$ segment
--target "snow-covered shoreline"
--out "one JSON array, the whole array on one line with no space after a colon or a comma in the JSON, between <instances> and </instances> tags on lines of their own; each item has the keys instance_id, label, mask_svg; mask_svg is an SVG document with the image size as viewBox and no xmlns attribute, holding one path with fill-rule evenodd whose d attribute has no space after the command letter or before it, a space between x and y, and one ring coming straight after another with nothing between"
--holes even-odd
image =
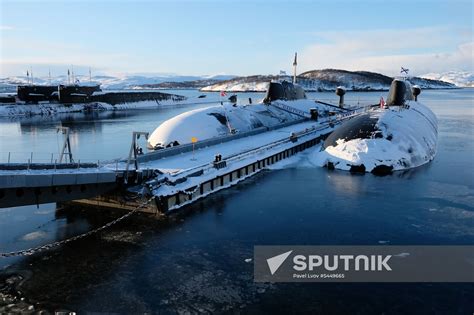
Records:
<instances>
[{"instance_id":1,"label":"snow-covered shoreline","mask_svg":"<svg viewBox=\"0 0 474 315\"><path fill-rule=\"evenodd\" d=\"M321 70L314 70L303 73L297 76L296 81L306 92L332 92L339 86L343 86L348 91L361 91L365 92L374 91L388 91L392 82L393 78L381 74L364 71L350 71L334 69L325 69ZM291 82L293 77L286 75L252 75L254 76L239 77L217 83L201 88L201 91L210 92L224 91L239 92L265 92L269 82L285 80ZM443 81L413 76L410 76L405 79L412 84L417 85L423 89L449 89L458 88L456 85Z\"/></svg>"},{"instance_id":2,"label":"snow-covered shoreline","mask_svg":"<svg viewBox=\"0 0 474 315\"><path fill-rule=\"evenodd\" d=\"M232 86L227 89L223 85L218 87L207 87L199 90L205 92L218 92L223 91L237 93L263 93L267 90L263 89L254 89L250 88L238 89ZM385 92L389 91L389 86L383 87L378 88L370 87L358 88L354 89L350 88L344 88L348 91L357 93L360 92ZM423 90L448 90L468 88L470 87L424 87ZM316 89L308 88L304 88L305 92L335 92L335 87L334 89L330 88L320 88Z\"/></svg>"},{"instance_id":3,"label":"snow-covered shoreline","mask_svg":"<svg viewBox=\"0 0 474 315\"><path fill-rule=\"evenodd\" d=\"M346 91L357 92L382 92L389 91L391 85L375 84L359 84L355 85L347 82L344 84L335 84L329 85L320 83L316 84L309 82L299 81L298 84L307 92L334 92L338 86L345 86ZM225 82L216 84L202 88L200 91L205 92L214 92L225 91L238 93L251 92L266 92L269 82L256 82L258 81L247 82L231 81L233 82ZM420 83L419 80L413 79L413 83L418 85L425 90L444 90L459 89L463 87L442 85L426 84Z\"/></svg>"},{"instance_id":4,"label":"snow-covered shoreline","mask_svg":"<svg viewBox=\"0 0 474 315\"><path fill-rule=\"evenodd\" d=\"M124 103L113 105L101 102L69 104L51 103L29 104L0 104L0 117L24 116L45 115L52 115L66 113L71 113L97 111L115 111L135 109L159 109L165 107L169 107L186 105L199 104L213 103L213 100L206 100L192 100L176 101L172 100L154 101L155 100Z\"/></svg>"}]
</instances>

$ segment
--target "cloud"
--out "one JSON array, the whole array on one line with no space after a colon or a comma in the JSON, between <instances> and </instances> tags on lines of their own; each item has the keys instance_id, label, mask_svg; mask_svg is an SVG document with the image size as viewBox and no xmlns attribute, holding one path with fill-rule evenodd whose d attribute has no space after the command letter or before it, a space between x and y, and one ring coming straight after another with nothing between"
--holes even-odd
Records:
<instances>
[{"instance_id":1,"label":"cloud","mask_svg":"<svg viewBox=\"0 0 474 315\"><path fill-rule=\"evenodd\" d=\"M4 31L13 30L15 29L15 27L7 25L0 25L0 31Z\"/></svg>"},{"instance_id":2,"label":"cloud","mask_svg":"<svg viewBox=\"0 0 474 315\"><path fill-rule=\"evenodd\" d=\"M316 69L333 68L374 71L390 75L397 75L401 66L410 68L410 74L419 75L435 72L439 73L455 70L474 71L472 58L474 47L471 29L453 29L449 27L419 27L421 28L403 29L352 30L303 33L304 37L309 45L298 51L298 72ZM86 43L51 40L29 39L17 36L9 36L5 33L1 40L0 77L16 75L32 67L38 75L51 71L65 73L72 63L75 69L86 71L91 66L95 72L144 72L158 69L164 72L178 72L198 74L225 71L230 73L251 74L266 72L277 72L281 69L287 69L289 63L286 59L279 64L281 59L264 48L252 50L252 63L246 63L244 55L237 56L225 51L220 54L207 53L199 55L193 54L189 57L183 55L179 62L171 63L172 58L164 53L161 58L149 58L126 46L122 49L114 50L108 47L88 47ZM228 58L245 60L239 68L233 63L228 62ZM18 29L12 26L3 25L1 30ZM206 63L209 54L213 57L212 63ZM203 60L197 66L196 59Z\"/></svg>"},{"instance_id":3,"label":"cloud","mask_svg":"<svg viewBox=\"0 0 474 315\"><path fill-rule=\"evenodd\" d=\"M0 77L4 77L21 74L31 67L39 75L46 75L50 70L55 73L59 72L64 74L72 64L77 71L87 72L90 66L97 72L101 73L109 67L124 64L130 64L131 61L128 55L122 52L101 52L91 51L88 47L84 47L76 43L67 43L48 41L42 41L35 39L26 41L22 39L14 38L6 38L1 42L7 46L16 48L1 51L2 57L0 61Z\"/></svg>"},{"instance_id":4,"label":"cloud","mask_svg":"<svg viewBox=\"0 0 474 315\"><path fill-rule=\"evenodd\" d=\"M457 33L450 29L437 27L438 28L425 28L398 30L388 30L329 32L320 32L314 33L321 43L311 45L304 48L300 55L299 67L301 71L326 68L337 68L351 70L365 70L379 72L390 75L397 75L401 65L411 69L411 74L418 75L431 72L442 72L457 69L471 71L473 70L472 58L474 45L473 41L461 42L466 39L463 33Z\"/></svg>"}]
</instances>

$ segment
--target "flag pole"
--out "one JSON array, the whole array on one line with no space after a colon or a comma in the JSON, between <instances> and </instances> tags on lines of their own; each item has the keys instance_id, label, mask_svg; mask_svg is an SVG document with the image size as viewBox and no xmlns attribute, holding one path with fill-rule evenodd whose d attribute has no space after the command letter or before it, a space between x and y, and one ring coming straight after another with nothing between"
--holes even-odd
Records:
<instances>
[{"instance_id":1,"label":"flag pole","mask_svg":"<svg viewBox=\"0 0 474 315\"><path fill-rule=\"evenodd\" d=\"M297 69L296 71L297 63L297 52L295 52L294 60L293 65L294 71L293 80L293 84L296 84L296 73Z\"/></svg>"}]
</instances>

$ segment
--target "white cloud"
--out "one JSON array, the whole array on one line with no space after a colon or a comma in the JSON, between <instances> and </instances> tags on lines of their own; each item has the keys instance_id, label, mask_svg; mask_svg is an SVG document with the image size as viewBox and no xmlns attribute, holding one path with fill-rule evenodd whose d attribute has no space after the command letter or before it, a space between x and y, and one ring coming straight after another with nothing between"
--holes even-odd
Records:
<instances>
[{"instance_id":1,"label":"white cloud","mask_svg":"<svg viewBox=\"0 0 474 315\"><path fill-rule=\"evenodd\" d=\"M301 71L326 68L337 68L351 70L365 70L379 72L390 75L397 75L401 65L411 69L411 74L417 75L432 72L443 72L458 69L473 71L473 54L474 42L461 42L466 37L444 28L417 28L419 29L362 31L326 32L315 33L323 43L308 46L300 54L299 68Z\"/></svg>"},{"instance_id":2,"label":"white cloud","mask_svg":"<svg viewBox=\"0 0 474 315\"><path fill-rule=\"evenodd\" d=\"M2 45L9 47L14 47L14 49L4 49L0 52L2 56L0 63L0 77L14 76L24 72L31 67L38 74L47 74L50 70L55 73L59 72L64 73L73 65L75 69L88 72L89 67L102 72L112 65L130 64L130 59L127 54L120 52L97 52L75 43L67 43L48 41L42 41L34 39L28 41L16 38L7 38L2 40Z\"/></svg>"},{"instance_id":3,"label":"white cloud","mask_svg":"<svg viewBox=\"0 0 474 315\"><path fill-rule=\"evenodd\" d=\"M0 31L5 31L12 30L16 29L12 26L6 25L0 25Z\"/></svg>"}]
</instances>

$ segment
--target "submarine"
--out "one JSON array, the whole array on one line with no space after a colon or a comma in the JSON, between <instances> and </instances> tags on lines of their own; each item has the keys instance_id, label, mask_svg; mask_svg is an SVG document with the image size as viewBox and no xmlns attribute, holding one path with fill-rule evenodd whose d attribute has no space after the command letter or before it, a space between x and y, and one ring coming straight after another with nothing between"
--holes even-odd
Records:
<instances>
[{"instance_id":1,"label":"submarine","mask_svg":"<svg viewBox=\"0 0 474 315\"><path fill-rule=\"evenodd\" d=\"M221 102L221 104L189 111L176 116L164 122L155 129L147 140L147 147L151 150L157 150L190 143L194 141L200 141L252 131L261 128L268 128L288 125L306 119L316 119L320 117L326 117L337 112L343 112L344 108L322 104L308 99L303 88L297 84L283 80L269 82L265 97L259 102L254 103L249 100L248 104L242 105L236 103L236 96L232 96L229 101Z\"/></svg>"},{"instance_id":2,"label":"submarine","mask_svg":"<svg viewBox=\"0 0 474 315\"><path fill-rule=\"evenodd\" d=\"M316 163L327 168L345 170L355 173L363 173L370 172L377 175L386 175L396 171L411 169L425 164L433 160L436 154L438 131L437 118L430 108L417 101L422 90L417 86L412 86L407 80L396 78L391 84L386 104L381 97L380 104L372 106L367 112L343 123L325 139L321 151L316 154Z\"/></svg>"}]
</instances>

